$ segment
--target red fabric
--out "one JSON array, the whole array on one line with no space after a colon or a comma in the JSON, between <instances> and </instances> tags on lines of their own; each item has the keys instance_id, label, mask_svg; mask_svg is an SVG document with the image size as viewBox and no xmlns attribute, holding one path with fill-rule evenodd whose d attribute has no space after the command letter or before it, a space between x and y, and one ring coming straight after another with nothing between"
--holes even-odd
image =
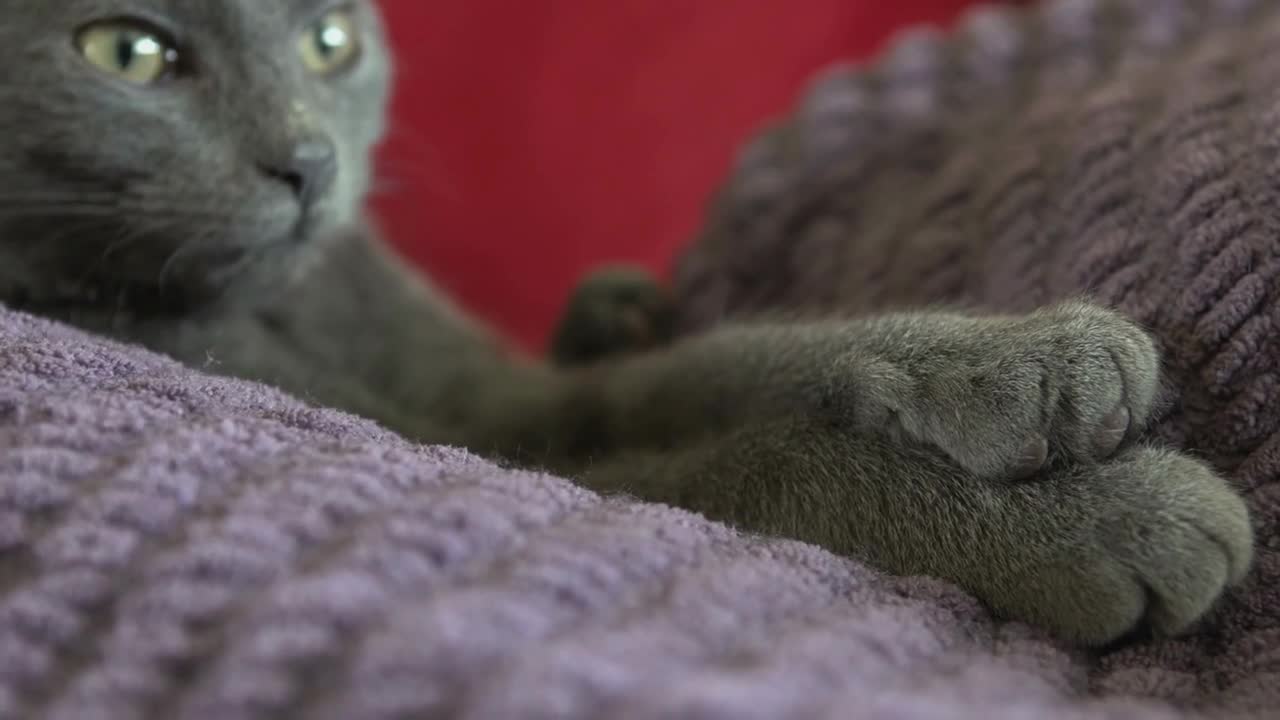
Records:
<instances>
[{"instance_id":1,"label":"red fabric","mask_svg":"<svg viewBox=\"0 0 1280 720\"><path fill-rule=\"evenodd\" d=\"M400 58L394 125L384 151L376 209L392 242L461 302L526 347L540 349L571 288L585 271L607 260L638 262L661 273L698 225L703 202L727 169L735 148L769 116L784 111L814 72L834 60L865 57L880 47L890 32L912 22L950 22L971 0L513 0L383 0L393 41Z\"/></svg>"}]
</instances>

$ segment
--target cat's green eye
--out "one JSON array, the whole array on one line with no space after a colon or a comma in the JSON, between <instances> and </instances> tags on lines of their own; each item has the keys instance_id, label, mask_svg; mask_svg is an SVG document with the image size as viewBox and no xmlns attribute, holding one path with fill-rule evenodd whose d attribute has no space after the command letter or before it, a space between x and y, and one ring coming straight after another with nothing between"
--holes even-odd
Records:
<instances>
[{"instance_id":1,"label":"cat's green eye","mask_svg":"<svg viewBox=\"0 0 1280 720\"><path fill-rule=\"evenodd\" d=\"M81 53L89 62L100 70L129 82L140 85L152 84L168 76L176 64L178 57L177 51L161 36L142 25L121 21L114 21L91 25L83 29L77 37L77 45Z\"/></svg>"},{"instance_id":2,"label":"cat's green eye","mask_svg":"<svg viewBox=\"0 0 1280 720\"><path fill-rule=\"evenodd\" d=\"M312 72L318 75L331 75L345 69L358 57L360 50L359 39L355 21L350 11L338 10L327 14L307 29L299 40L299 51L305 66Z\"/></svg>"}]
</instances>

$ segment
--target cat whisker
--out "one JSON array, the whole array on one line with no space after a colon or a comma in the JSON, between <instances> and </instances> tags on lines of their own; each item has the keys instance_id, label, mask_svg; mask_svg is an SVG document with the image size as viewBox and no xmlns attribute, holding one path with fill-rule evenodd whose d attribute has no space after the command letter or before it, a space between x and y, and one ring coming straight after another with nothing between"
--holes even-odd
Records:
<instances>
[{"instance_id":1,"label":"cat whisker","mask_svg":"<svg viewBox=\"0 0 1280 720\"><path fill-rule=\"evenodd\" d=\"M164 207L156 206L117 205L113 206L97 205L69 205L29 203L18 207L7 207L0 201L0 216L15 217L34 216L125 218L131 223L149 218L175 220L201 220L224 221L231 225L251 219L237 209Z\"/></svg>"},{"instance_id":2,"label":"cat whisker","mask_svg":"<svg viewBox=\"0 0 1280 720\"><path fill-rule=\"evenodd\" d=\"M242 212L243 204L231 202L210 202L208 198L194 196L189 198L160 195L152 196L146 193L124 194L117 192L77 192L73 193L0 193L0 209L9 210L11 205L21 208L98 208L111 210L115 212L158 212L199 214L237 215Z\"/></svg>"},{"instance_id":3,"label":"cat whisker","mask_svg":"<svg viewBox=\"0 0 1280 720\"><path fill-rule=\"evenodd\" d=\"M450 198L457 198L458 188L445 171L436 146L412 126L397 123L391 126L389 136L397 141L397 152L395 156L380 155L376 157L376 165L375 176L403 177L408 179L422 181L431 191Z\"/></svg>"},{"instance_id":4,"label":"cat whisker","mask_svg":"<svg viewBox=\"0 0 1280 720\"><path fill-rule=\"evenodd\" d=\"M171 271L175 268L184 256L201 248L209 245L209 237L196 236L181 243L171 252L161 265L156 276L156 283L158 287L163 288L167 285Z\"/></svg>"},{"instance_id":5,"label":"cat whisker","mask_svg":"<svg viewBox=\"0 0 1280 720\"><path fill-rule=\"evenodd\" d=\"M442 165L438 161L439 152L436 145L426 138L424 134L415 126L401 123L393 123L390 127L386 138L397 142L397 152L407 151L417 155L420 161L429 162L438 167Z\"/></svg>"},{"instance_id":6,"label":"cat whisker","mask_svg":"<svg viewBox=\"0 0 1280 720\"><path fill-rule=\"evenodd\" d=\"M118 236L102 252L94 265L86 270L81 279L82 284L87 282L91 277L100 272L107 264L112 254L140 240L143 236L141 229L134 228L132 229L122 229L118 231Z\"/></svg>"}]
</instances>

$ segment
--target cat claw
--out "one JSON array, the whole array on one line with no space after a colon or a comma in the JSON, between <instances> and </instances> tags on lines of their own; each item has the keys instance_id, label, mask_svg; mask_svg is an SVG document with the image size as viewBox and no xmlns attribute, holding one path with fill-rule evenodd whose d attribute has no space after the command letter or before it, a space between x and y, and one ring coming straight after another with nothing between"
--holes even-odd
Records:
<instances>
[{"instance_id":1,"label":"cat claw","mask_svg":"<svg viewBox=\"0 0 1280 720\"><path fill-rule=\"evenodd\" d=\"M1113 456L1129 432L1132 420L1130 411L1126 406L1120 406L1103 420L1102 424L1094 438L1094 447L1098 457L1104 459Z\"/></svg>"},{"instance_id":2,"label":"cat claw","mask_svg":"<svg viewBox=\"0 0 1280 720\"><path fill-rule=\"evenodd\" d=\"M1012 479L1020 481L1028 479L1040 472L1048 458L1048 440L1043 436L1037 436L1029 440L1015 461L1011 470Z\"/></svg>"},{"instance_id":3,"label":"cat claw","mask_svg":"<svg viewBox=\"0 0 1280 720\"><path fill-rule=\"evenodd\" d=\"M1127 407L1121 406L1105 418L1093 438L1093 445L1098 459L1105 459L1114 455L1128 435L1132 424L1131 413ZM1012 478L1019 481L1029 479L1041 471L1048 459L1049 447L1047 439L1043 436L1035 436L1027 442L1013 463L1010 472Z\"/></svg>"}]
</instances>

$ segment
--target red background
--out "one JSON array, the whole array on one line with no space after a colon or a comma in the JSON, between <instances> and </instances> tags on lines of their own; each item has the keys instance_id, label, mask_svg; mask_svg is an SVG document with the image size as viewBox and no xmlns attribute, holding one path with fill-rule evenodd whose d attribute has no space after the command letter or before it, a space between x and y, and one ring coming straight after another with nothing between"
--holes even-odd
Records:
<instances>
[{"instance_id":1,"label":"red background","mask_svg":"<svg viewBox=\"0 0 1280 720\"><path fill-rule=\"evenodd\" d=\"M768 117L785 111L814 72L835 60L863 58L880 48L893 30L919 22L950 23L970 0L420 0L382 0L399 63L393 128L383 151L375 208L392 243L464 305L529 349L540 350L571 288L587 269L607 261L637 262L661 273L698 226L703 202L728 168L735 148Z\"/></svg>"}]
</instances>

